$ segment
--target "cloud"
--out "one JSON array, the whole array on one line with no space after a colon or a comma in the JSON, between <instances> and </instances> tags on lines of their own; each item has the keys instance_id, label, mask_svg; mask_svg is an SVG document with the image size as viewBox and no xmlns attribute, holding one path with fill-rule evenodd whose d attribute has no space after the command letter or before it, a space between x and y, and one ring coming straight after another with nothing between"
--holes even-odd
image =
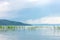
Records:
<instances>
[{"instance_id":1,"label":"cloud","mask_svg":"<svg viewBox=\"0 0 60 40\"><path fill-rule=\"evenodd\" d=\"M52 0L29 0L27 1L35 5L44 5L52 3Z\"/></svg>"},{"instance_id":2,"label":"cloud","mask_svg":"<svg viewBox=\"0 0 60 40\"><path fill-rule=\"evenodd\" d=\"M44 17L39 19L33 20L27 20L26 22L30 24L60 24L60 17Z\"/></svg>"},{"instance_id":3,"label":"cloud","mask_svg":"<svg viewBox=\"0 0 60 40\"><path fill-rule=\"evenodd\" d=\"M0 12L4 11L2 12L7 11L9 11L22 9L27 8L38 6L40 5L41 6L45 6L45 5L53 3L53 0L16 0L12 1L14 0L8 0L10 1L4 0L6 1L0 1Z\"/></svg>"},{"instance_id":4,"label":"cloud","mask_svg":"<svg viewBox=\"0 0 60 40\"><path fill-rule=\"evenodd\" d=\"M50 0L49 1L47 0L42 0L44 1L38 0L13 0L15 1L11 0L8 1L6 0L5 1L4 0L0 1L0 18L12 18L16 16L12 16L15 14L9 13L11 14L7 13L6 12L14 10L20 10L25 8L29 8L37 5L47 4L51 2Z\"/></svg>"},{"instance_id":5,"label":"cloud","mask_svg":"<svg viewBox=\"0 0 60 40\"><path fill-rule=\"evenodd\" d=\"M17 17L17 15L16 14L11 12L12 13L8 12L12 10L11 6L11 2L5 1L0 1L0 19L9 19Z\"/></svg>"},{"instance_id":6,"label":"cloud","mask_svg":"<svg viewBox=\"0 0 60 40\"><path fill-rule=\"evenodd\" d=\"M15 17L15 15L14 17L12 13L8 13L10 10L11 12L10 4L11 6L10 2L6 1L0 1L0 19L4 19L11 18Z\"/></svg>"},{"instance_id":7,"label":"cloud","mask_svg":"<svg viewBox=\"0 0 60 40\"><path fill-rule=\"evenodd\" d=\"M17 15L16 14L8 13L0 13L0 19L12 19L17 17Z\"/></svg>"},{"instance_id":8,"label":"cloud","mask_svg":"<svg viewBox=\"0 0 60 40\"><path fill-rule=\"evenodd\" d=\"M0 1L0 11L9 11L22 9L27 8L38 6L40 5L40 7L48 5L53 3L55 1L53 0L8 0L10 1L6 0L4 1Z\"/></svg>"},{"instance_id":9,"label":"cloud","mask_svg":"<svg viewBox=\"0 0 60 40\"><path fill-rule=\"evenodd\" d=\"M0 1L0 12L5 12L10 10L9 5L11 5L7 2Z\"/></svg>"},{"instance_id":10,"label":"cloud","mask_svg":"<svg viewBox=\"0 0 60 40\"><path fill-rule=\"evenodd\" d=\"M15 17L15 14L13 13L9 13L11 14L5 12L16 10L21 10L21 9L33 7L41 5L39 6L45 6L45 5L53 3L53 1L51 0L8 0L10 1L7 0L3 1L5 0L1 1L0 2L0 18L11 18ZM12 16L11 17L11 15L12 15Z\"/></svg>"},{"instance_id":11,"label":"cloud","mask_svg":"<svg viewBox=\"0 0 60 40\"><path fill-rule=\"evenodd\" d=\"M21 9L33 7L40 5L40 6L48 4L50 4L54 1L50 0L13 0L15 1L12 0L7 1L10 2L10 8L13 10Z\"/></svg>"}]
</instances>

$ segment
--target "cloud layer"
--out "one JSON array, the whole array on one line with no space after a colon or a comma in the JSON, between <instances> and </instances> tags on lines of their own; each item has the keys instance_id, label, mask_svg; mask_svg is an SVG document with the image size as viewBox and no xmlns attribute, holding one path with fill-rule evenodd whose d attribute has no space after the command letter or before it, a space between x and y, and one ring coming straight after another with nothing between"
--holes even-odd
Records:
<instances>
[{"instance_id":1,"label":"cloud layer","mask_svg":"<svg viewBox=\"0 0 60 40\"><path fill-rule=\"evenodd\" d=\"M41 6L53 3L53 1L51 0L13 0L15 1L11 0L7 1L7 0L3 2L2 1L2 5L4 2L4 5L3 6L8 8L5 9L10 8L12 10L23 9L24 8L28 8L40 5ZM8 5L9 5L9 6L8 7Z\"/></svg>"},{"instance_id":2,"label":"cloud layer","mask_svg":"<svg viewBox=\"0 0 60 40\"><path fill-rule=\"evenodd\" d=\"M60 24L60 17L44 17L39 19L33 20L27 20L26 22L30 24Z\"/></svg>"},{"instance_id":3,"label":"cloud layer","mask_svg":"<svg viewBox=\"0 0 60 40\"><path fill-rule=\"evenodd\" d=\"M1 1L0 4L0 12L5 12L10 10L9 5L9 4L10 3L6 2Z\"/></svg>"},{"instance_id":4,"label":"cloud layer","mask_svg":"<svg viewBox=\"0 0 60 40\"><path fill-rule=\"evenodd\" d=\"M15 10L21 10L25 8L35 7L36 6L40 5L40 6L48 4L52 2L52 0L13 0L15 1L11 0L7 1L9 0L4 0L0 1L0 18L4 18L2 19L7 18L11 18L16 16L12 16L16 14L12 13L14 14L10 13L7 13L7 12Z\"/></svg>"},{"instance_id":5,"label":"cloud layer","mask_svg":"<svg viewBox=\"0 0 60 40\"><path fill-rule=\"evenodd\" d=\"M35 9L34 7L37 7L38 8L39 7L40 8L41 7L41 10L37 9L38 11L43 12L43 15L41 15L42 13L40 13L41 16L43 16L44 14L46 14L46 11L45 10L48 10L47 12L50 11L50 9L52 9L52 8L47 8L48 5L50 5L50 4L54 4L54 2L57 2L55 0L2 0L2 1L0 1L0 20L2 18L4 19L5 18L6 19L7 18L7 19L12 19L18 17L19 19L22 18L23 19L23 17L20 17L20 13L18 12L18 14L17 14L17 11L15 15L15 12L17 10L21 11L22 10L22 12L24 12L24 8L31 8L31 10L28 9L31 12L31 15L32 15ZM24 13L21 14L24 16L24 21L27 17L25 18L26 15L24 15ZM37 22L37 21L29 20L34 22ZM36 19L36 20L41 20L41 19ZM32 10L32 8L34 8L34 10ZM8 13L8 12L11 12L11 13ZM33 17L34 15L30 17ZM28 15L25 11L26 14ZM52 6L53 8L54 6ZM31 12L31 10L33 11ZM13 13L12 11L14 11ZM59 10L59 7L58 7ZM43 11L40 11L43 10ZM27 12L30 13L27 11ZM46 8L46 9L45 8ZM54 8L55 9L55 8ZM49 9L49 10L48 10ZM19 15L19 16L18 15ZM38 22L39 22L39 21Z\"/></svg>"}]
</instances>

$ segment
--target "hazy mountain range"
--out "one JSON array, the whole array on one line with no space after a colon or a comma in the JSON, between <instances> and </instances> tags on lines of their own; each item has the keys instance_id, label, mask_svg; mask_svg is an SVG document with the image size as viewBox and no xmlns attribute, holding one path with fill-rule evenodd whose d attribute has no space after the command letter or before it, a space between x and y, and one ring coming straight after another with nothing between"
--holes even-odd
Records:
<instances>
[{"instance_id":1,"label":"hazy mountain range","mask_svg":"<svg viewBox=\"0 0 60 40\"><path fill-rule=\"evenodd\" d=\"M20 22L13 21L2 19L0 19L0 25L16 25L25 26L29 26L31 24L28 24Z\"/></svg>"},{"instance_id":2,"label":"hazy mountain range","mask_svg":"<svg viewBox=\"0 0 60 40\"><path fill-rule=\"evenodd\" d=\"M14 25L25 26L40 26L44 25L44 26L48 25L46 26L56 26L54 25L58 26L56 25L60 26L60 24L28 24L20 22L7 20L3 19L0 19L0 25Z\"/></svg>"}]
</instances>

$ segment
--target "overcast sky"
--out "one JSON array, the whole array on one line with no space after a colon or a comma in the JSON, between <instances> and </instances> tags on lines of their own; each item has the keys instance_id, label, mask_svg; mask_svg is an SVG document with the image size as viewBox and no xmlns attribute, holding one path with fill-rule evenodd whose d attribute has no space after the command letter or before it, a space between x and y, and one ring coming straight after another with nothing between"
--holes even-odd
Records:
<instances>
[{"instance_id":1,"label":"overcast sky","mask_svg":"<svg viewBox=\"0 0 60 40\"><path fill-rule=\"evenodd\" d=\"M60 24L60 0L0 0L0 19L6 19L16 21L23 22L31 24L45 24L43 23L47 24L45 23L50 24Z\"/></svg>"}]
</instances>

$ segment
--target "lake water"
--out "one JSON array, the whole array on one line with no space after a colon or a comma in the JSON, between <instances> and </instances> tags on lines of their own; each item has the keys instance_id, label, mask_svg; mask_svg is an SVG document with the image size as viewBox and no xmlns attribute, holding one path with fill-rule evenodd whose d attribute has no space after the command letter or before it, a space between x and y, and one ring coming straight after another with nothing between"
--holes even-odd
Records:
<instances>
[{"instance_id":1,"label":"lake water","mask_svg":"<svg viewBox=\"0 0 60 40\"><path fill-rule=\"evenodd\" d=\"M60 30L57 30L52 27L48 27L48 28L43 27L43 28L36 30L20 30L16 31L18 30L14 31L2 32L0 32L0 40L60 40Z\"/></svg>"}]
</instances>

